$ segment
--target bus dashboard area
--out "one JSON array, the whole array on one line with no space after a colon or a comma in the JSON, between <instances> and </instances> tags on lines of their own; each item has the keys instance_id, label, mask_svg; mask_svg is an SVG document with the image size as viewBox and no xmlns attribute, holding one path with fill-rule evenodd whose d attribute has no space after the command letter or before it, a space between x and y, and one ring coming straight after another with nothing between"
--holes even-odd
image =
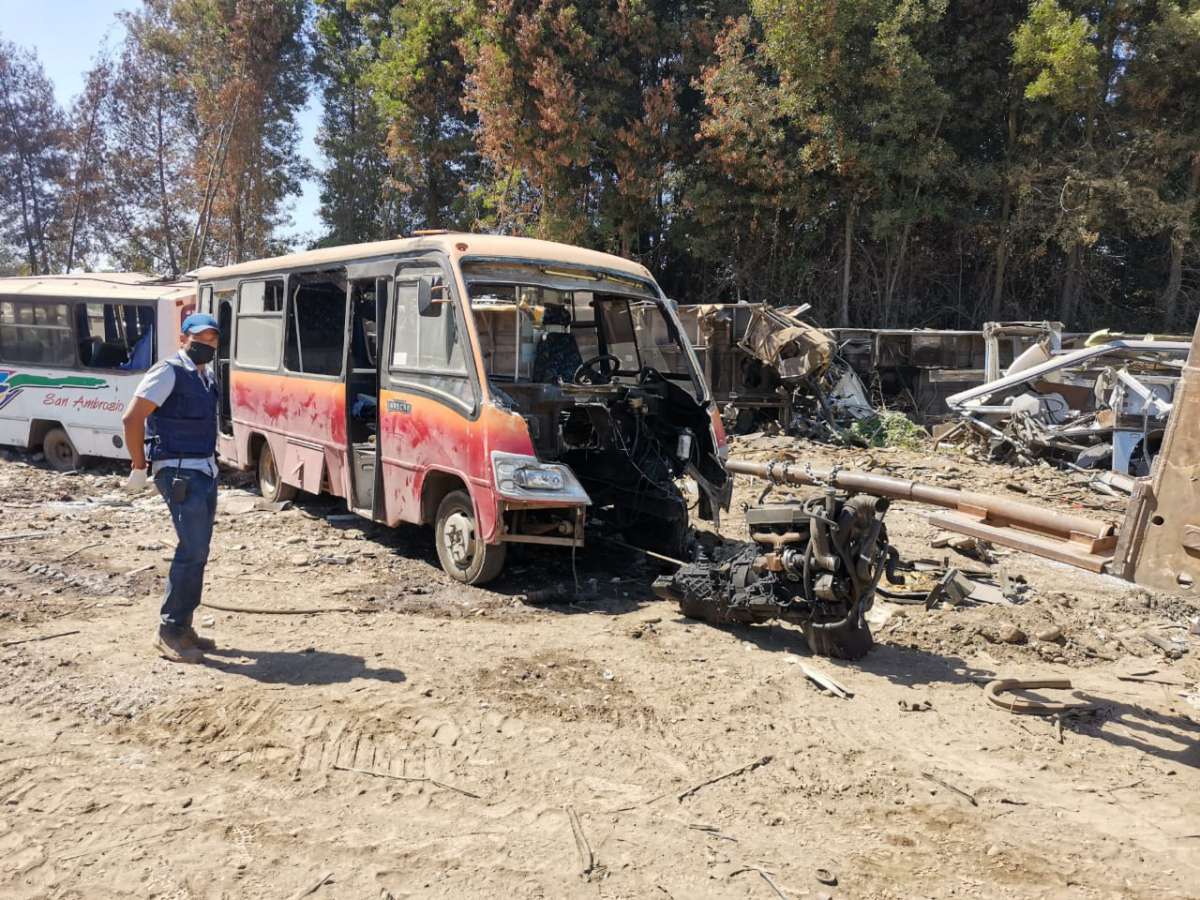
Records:
<instances>
[{"instance_id":1,"label":"bus dashboard area","mask_svg":"<svg viewBox=\"0 0 1200 900\"><path fill-rule=\"evenodd\" d=\"M563 290L542 284L470 283L471 302L492 397L524 419L539 460L568 465L592 500L589 518L647 550L677 557L684 554L689 510L678 482L687 475L700 487L699 513L710 520L728 505L727 483L701 390L679 334L661 307L662 299L590 290Z\"/></svg>"}]
</instances>

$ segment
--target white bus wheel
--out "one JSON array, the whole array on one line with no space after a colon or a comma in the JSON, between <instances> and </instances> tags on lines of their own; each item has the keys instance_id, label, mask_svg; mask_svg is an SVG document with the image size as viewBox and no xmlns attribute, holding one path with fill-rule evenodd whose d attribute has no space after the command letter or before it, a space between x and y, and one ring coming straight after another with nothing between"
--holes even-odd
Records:
<instances>
[{"instance_id":1,"label":"white bus wheel","mask_svg":"<svg viewBox=\"0 0 1200 900\"><path fill-rule=\"evenodd\" d=\"M46 435L43 442L43 452L47 462L51 468L62 472L77 470L81 467L82 458L74 446L64 429L60 428L53 428Z\"/></svg>"},{"instance_id":2,"label":"white bus wheel","mask_svg":"<svg viewBox=\"0 0 1200 900\"><path fill-rule=\"evenodd\" d=\"M457 580L469 584L484 584L498 576L503 567L508 544L486 544L478 538L474 509L470 496L464 491L452 491L440 502L435 521L435 541L439 560L444 571Z\"/></svg>"}]
</instances>

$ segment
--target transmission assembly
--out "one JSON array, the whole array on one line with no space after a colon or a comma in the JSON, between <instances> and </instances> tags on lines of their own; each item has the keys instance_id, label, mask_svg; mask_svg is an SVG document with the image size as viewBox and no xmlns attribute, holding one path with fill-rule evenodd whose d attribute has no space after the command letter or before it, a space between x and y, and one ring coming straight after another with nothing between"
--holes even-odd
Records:
<instances>
[{"instance_id":1,"label":"transmission assembly","mask_svg":"<svg viewBox=\"0 0 1200 900\"><path fill-rule=\"evenodd\" d=\"M864 616L873 603L876 586L885 573L891 583L903 583L894 573L897 553L889 544L883 519L890 500L864 495L847 496L831 490L801 503L760 505L747 508L745 515L752 539L747 542L721 540L702 550L693 561L656 580L653 588L660 597L677 601L684 615L714 624L753 624L778 619L800 625L813 654L844 659L864 657L873 640Z\"/></svg>"}]
</instances>

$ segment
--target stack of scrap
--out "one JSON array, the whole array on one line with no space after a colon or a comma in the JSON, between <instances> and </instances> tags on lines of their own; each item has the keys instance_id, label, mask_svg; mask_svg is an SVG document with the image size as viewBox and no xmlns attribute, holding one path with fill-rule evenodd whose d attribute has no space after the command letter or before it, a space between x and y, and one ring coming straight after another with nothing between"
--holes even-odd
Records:
<instances>
[{"instance_id":1,"label":"stack of scrap","mask_svg":"<svg viewBox=\"0 0 1200 900\"><path fill-rule=\"evenodd\" d=\"M862 383L851 367L839 357L835 340L829 333L800 319L804 308L776 308L760 305L755 307L739 347L779 375L782 391L788 394L787 415L782 423L789 433L819 439L841 439L845 427L875 414Z\"/></svg>"},{"instance_id":2,"label":"stack of scrap","mask_svg":"<svg viewBox=\"0 0 1200 900\"><path fill-rule=\"evenodd\" d=\"M1104 469L1130 476L1148 475L1166 427L1189 344L1183 341L1115 338L1104 332L1089 339L1081 349L1064 351L1048 340L1039 342L1017 358L1003 374L979 386L953 394L945 401L963 425L985 441L992 460L1029 464L1041 460L1076 468Z\"/></svg>"}]
</instances>

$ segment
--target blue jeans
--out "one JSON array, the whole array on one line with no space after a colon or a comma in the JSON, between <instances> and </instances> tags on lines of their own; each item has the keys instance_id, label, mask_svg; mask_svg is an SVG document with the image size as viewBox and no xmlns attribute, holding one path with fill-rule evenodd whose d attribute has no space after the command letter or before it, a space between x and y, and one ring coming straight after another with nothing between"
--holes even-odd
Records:
<instances>
[{"instance_id":1,"label":"blue jeans","mask_svg":"<svg viewBox=\"0 0 1200 900\"><path fill-rule=\"evenodd\" d=\"M217 485L215 479L199 470L162 468L154 476L155 485L168 505L178 540L168 579L160 616L163 625L176 628L191 627L194 612L200 604L203 586L204 570L208 559L217 503ZM188 483L187 497L178 502L172 499L172 481L178 476Z\"/></svg>"}]
</instances>

